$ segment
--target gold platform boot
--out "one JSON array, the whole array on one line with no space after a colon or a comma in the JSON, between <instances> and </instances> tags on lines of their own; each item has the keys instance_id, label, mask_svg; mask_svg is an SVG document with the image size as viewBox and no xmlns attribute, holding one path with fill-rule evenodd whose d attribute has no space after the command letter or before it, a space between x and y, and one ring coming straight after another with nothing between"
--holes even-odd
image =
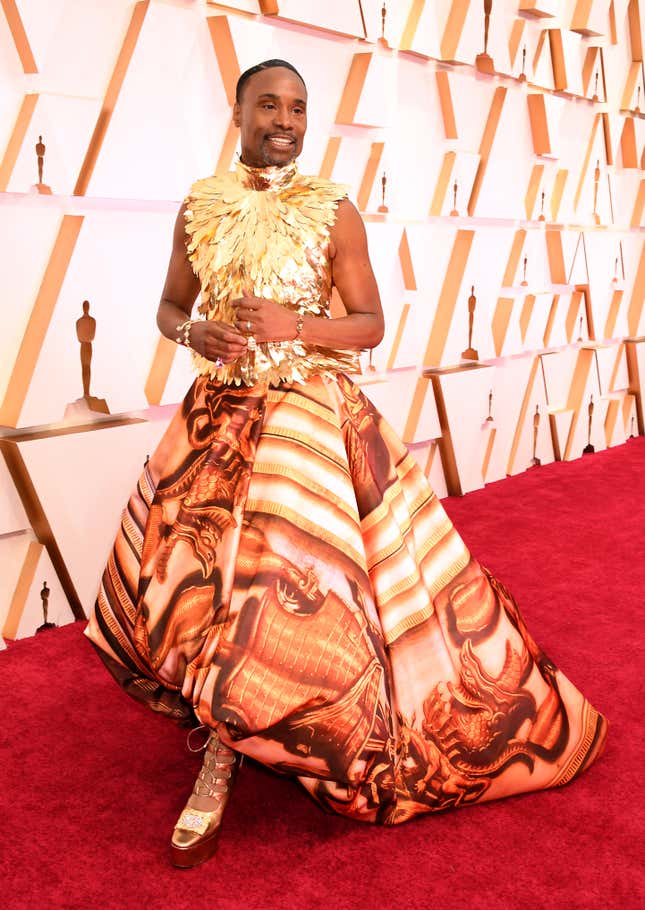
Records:
<instances>
[{"instance_id":1,"label":"gold platform boot","mask_svg":"<svg viewBox=\"0 0 645 910\"><path fill-rule=\"evenodd\" d=\"M203 763L190 796L175 826L171 840L172 862L176 867L191 868L210 858L216 852L218 835L224 810L232 790L239 763L239 756L228 747L222 744L217 733L212 731L207 742Z\"/></svg>"}]
</instances>

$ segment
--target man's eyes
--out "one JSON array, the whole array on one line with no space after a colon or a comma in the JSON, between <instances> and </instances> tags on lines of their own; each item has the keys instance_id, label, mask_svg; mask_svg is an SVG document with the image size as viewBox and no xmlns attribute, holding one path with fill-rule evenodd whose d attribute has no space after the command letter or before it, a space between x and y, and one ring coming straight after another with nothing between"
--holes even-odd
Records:
<instances>
[{"instance_id":1,"label":"man's eyes","mask_svg":"<svg viewBox=\"0 0 645 910\"><path fill-rule=\"evenodd\" d=\"M263 109L275 109L276 105L271 102L265 102L261 105ZM300 107L294 107L292 112L299 115L303 115L305 112L304 108Z\"/></svg>"}]
</instances>

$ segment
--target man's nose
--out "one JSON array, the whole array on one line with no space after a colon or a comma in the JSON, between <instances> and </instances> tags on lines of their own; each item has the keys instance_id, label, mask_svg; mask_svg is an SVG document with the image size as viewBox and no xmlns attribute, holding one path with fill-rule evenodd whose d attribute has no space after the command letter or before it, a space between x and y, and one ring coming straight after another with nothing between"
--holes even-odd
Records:
<instances>
[{"instance_id":1,"label":"man's nose","mask_svg":"<svg viewBox=\"0 0 645 910\"><path fill-rule=\"evenodd\" d=\"M275 124L281 128L289 130L293 128L291 112L288 107L277 107L275 115Z\"/></svg>"}]
</instances>

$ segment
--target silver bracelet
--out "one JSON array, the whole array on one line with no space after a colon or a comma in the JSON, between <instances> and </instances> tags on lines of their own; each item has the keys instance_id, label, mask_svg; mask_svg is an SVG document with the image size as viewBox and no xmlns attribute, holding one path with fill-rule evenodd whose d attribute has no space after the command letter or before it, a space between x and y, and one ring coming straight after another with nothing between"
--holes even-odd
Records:
<instances>
[{"instance_id":1,"label":"silver bracelet","mask_svg":"<svg viewBox=\"0 0 645 910\"><path fill-rule=\"evenodd\" d=\"M188 319L176 327L176 335L175 339L176 343L192 349L192 346L190 340L190 333L193 323L192 319Z\"/></svg>"}]
</instances>

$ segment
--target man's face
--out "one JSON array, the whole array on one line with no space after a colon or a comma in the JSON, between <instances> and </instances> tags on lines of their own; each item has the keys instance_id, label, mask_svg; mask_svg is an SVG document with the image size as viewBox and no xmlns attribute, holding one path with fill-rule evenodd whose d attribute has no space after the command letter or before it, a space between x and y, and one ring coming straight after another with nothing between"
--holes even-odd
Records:
<instances>
[{"instance_id":1,"label":"man's face","mask_svg":"<svg viewBox=\"0 0 645 910\"><path fill-rule=\"evenodd\" d=\"M251 167L280 166L288 164L300 154L307 125L306 108L306 89L297 75L284 67L274 67L257 73L250 77L242 89L242 101L234 106L233 118L241 133L241 160Z\"/></svg>"}]
</instances>

